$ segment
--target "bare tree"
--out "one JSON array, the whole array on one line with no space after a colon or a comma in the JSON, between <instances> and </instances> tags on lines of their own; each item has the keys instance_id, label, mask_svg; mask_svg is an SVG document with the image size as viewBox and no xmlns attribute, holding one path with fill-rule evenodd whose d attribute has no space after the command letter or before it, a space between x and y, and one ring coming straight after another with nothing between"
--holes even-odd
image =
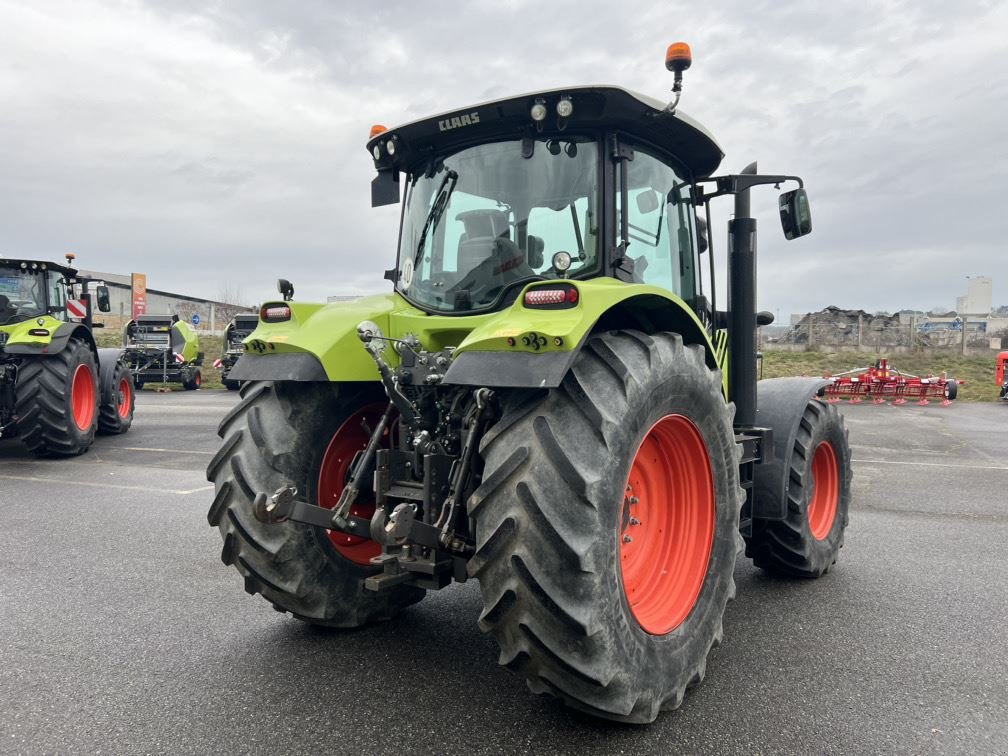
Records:
<instances>
[{"instance_id":1,"label":"bare tree","mask_svg":"<svg viewBox=\"0 0 1008 756\"><path fill-rule=\"evenodd\" d=\"M223 304L231 305L241 309L247 309L248 305L245 303L243 291L241 287L232 281L221 281L218 286L217 301Z\"/></svg>"}]
</instances>

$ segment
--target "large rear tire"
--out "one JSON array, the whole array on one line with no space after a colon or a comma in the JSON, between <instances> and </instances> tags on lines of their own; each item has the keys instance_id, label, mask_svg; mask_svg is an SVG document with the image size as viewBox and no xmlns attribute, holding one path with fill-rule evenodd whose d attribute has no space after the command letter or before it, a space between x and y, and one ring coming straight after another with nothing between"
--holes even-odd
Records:
<instances>
[{"instance_id":1,"label":"large rear tire","mask_svg":"<svg viewBox=\"0 0 1008 756\"><path fill-rule=\"evenodd\" d=\"M844 532L848 523L852 473L848 431L836 406L814 397L808 402L800 422L798 434L790 456L787 494L787 514L784 520L756 520L752 536L746 539L746 553L758 567L776 574L795 577L816 578L826 573L835 562L844 540Z\"/></svg>"},{"instance_id":2,"label":"large rear tire","mask_svg":"<svg viewBox=\"0 0 1008 756\"><path fill-rule=\"evenodd\" d=\"M469 512L476 522L477 550L468 571L479 579L484 602L480 628L493 634L501 648L500 663L524 675L533 692L552 694L577 709L612 720L642 723L653 721L661 710L678 707L688 686L703 679L709 649L722 638L722 619L727 601L734 595L733 567L741 546L738 525L743 496L738 477L739 451L732 428L733 408L723 400L720 373L707 367L702 346L684 346L679 335L620 332L593 336L558 389L510 396L501 419L480 443L485 466L482 484L469 500Z\"/></svg>"},{"instance_id":3,"label":"large rear tire","mask_svg":"<svg viewBox=\"0 0 1008 756\"><path fill-rule=\"evenodd\" d=\"M367 436L358 446L359 425L346 421L384 396L370 384L267 383L256 382L243 385L241 401L225 417L217 430L224 443L207 468L207 477L215 486L215 497L207 515L210 525L219 528L224 541L221 558L226 565L234 565L245 581L246 592L262 594L278 611L289 611L297 618L313 624L337 627L357 627L372 621L387 619L424 596L423 590L402 585L379 593L363 589L363 580L379 571L367 564L366 553L373 542L339 534L330 537L327 532L291 521L266 526L255 518L252 505L257 492L271 493L283 485L294 485L308 501L331 507L339 491L320 491L320 485L343 486L333 469L345 470L349 461L335 465L329 453L351 434L352 440L339 451L345 454L364 445Z\"/></svg>"},{"instance_id":4,"label":"large rear tire","mask_svg":"<svg viewBox=\"0 0 1008 756\"><path fill-rule=\"evenodd\" d=\"M76 338L71 338L64 349L57 354L40 357L31 356L23 358L18 370L18 377L15 389L15 431L30 452L41 457L68 457L83 454L93 443L98 417L99 392L94 354L85 342Z\"/></svg>"}]
</instances>

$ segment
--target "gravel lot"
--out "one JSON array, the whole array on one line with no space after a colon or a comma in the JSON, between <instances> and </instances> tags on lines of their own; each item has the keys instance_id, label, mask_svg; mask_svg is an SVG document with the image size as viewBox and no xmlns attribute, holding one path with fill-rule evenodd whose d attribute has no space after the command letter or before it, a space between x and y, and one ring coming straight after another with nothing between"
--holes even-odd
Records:
<instances>
[{"instance_id":1,"label":"gravel lot","mask_svg":"<svg viewBox=\"0 0 1008 756\"><path fill-rule=\"evenodd\" d=\"M713 653L705 682L689 694L683 706L643 729L596 722L529 693L520 679L496 665L496 644L478 631L479 591L474 582L434 593L390 623L352 632L316 630L275 612L260 598L245 595L238 572L219 563L220 539L204 520L213 493L203 472L216 447L215 425L237 397L227 392L140 393L134 429L123 437L99 439L90 452L76 460L35 461L13 441L0 441L0 752L333 752L486 753L544 751L587 753L1008 753L1008 548L1008 405L844 406L856 460L851 526L837 567L818 582L772 580L741 559L736 570L739 593L726 614L724 644Z\"/></svg>"}]
</instances>

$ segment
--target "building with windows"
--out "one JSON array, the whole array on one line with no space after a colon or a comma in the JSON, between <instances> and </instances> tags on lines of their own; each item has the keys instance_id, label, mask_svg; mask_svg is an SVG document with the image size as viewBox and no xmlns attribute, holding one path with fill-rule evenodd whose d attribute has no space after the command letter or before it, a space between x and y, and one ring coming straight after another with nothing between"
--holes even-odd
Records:
<instances>
[{"instance_id":1,"label":"building with windows","mask_svg":"<svg viewBox=\"0 0 1008 756\"><path fill-rule=\"evenodd\" d=\"M193 324L195 315L198 320L197 330L210 332L221 331L236 313L255 311L250 307L148 288L146 310L148 314L178 315L180 319ZM95 322L103 322L107 329L121 329L132 317L132 288L130 275L126 275L81 269L79 275L105 282L109 289L111 313L94 313Z\"/></svg>"}]
</instances>

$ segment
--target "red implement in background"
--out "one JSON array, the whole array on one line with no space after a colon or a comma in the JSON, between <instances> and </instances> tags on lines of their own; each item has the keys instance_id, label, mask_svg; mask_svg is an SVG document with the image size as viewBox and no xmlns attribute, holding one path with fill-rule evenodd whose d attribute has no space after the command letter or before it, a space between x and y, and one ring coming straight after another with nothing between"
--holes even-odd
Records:
<instances>
[{"instance_id":1,"label":"red implement in background","mask_svg":"<svg viewBox=\"0 0 1008 756\"><path fill-rule=\"evenodd\" d=\"M887 359L881 358L871 367L855 369L834 375L828 374L824 375L831 383L823 390L828 402L839 402L841 398L847 397L850 403L858 403L868 398L878 405L892 399L892 405L901 405L910 400L916 400L919 405L928 405L930 399L940 399L942 406L946 406L957 397L958 387L966 383L949 377L943 372L938 376L930 375L922 377L902 372L889 366Z\"/></svg>"},{"instance_id":2,"label":"red implement in background","mask_svg":"<svg viewBox=\"0 0 1008 756\"><path fill-rule=\"evenodd\" d=\"M999 354L997 358L996 371L996 383L999 388L999 398L1003 400L1008 399L1008 351L1004 351Z\"/></svg>"}]
</instances>

